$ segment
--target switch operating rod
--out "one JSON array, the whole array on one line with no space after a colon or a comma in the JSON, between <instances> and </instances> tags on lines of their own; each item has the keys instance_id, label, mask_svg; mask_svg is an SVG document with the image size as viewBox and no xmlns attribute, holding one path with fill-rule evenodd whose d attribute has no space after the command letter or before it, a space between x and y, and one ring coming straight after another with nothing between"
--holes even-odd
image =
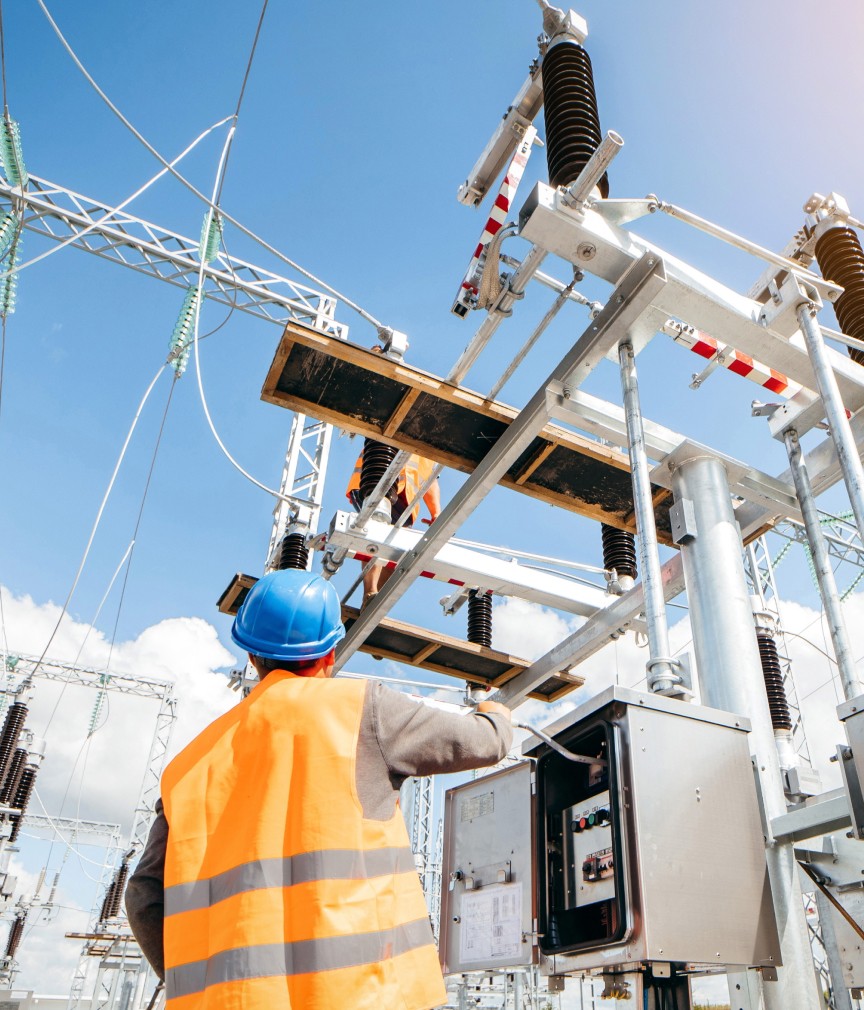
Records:
<instances>
[{"instance_id":1,"label":"switch operating rod","mask_svg":"<svg viewBox=\"0 0 864 1010\"><path fill-rule=\"evenodd\" d=\"M607 761L601 758L577 754L568 750L548 735L530 725L513 720L513 726L517 728L525 729L540 739L563 757L574 762L592 765L606 766Z\"/></svg>"}]
</instances>

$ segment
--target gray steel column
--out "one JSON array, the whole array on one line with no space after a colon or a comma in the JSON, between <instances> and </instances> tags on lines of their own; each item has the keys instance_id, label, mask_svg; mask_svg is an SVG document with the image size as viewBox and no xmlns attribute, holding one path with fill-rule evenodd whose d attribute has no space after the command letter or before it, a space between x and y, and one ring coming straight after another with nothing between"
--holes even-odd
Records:
<instances>
[{"instance_id":1,"label":"gray steel column","mask_svg":"<svg viewBox=\"0 0 864 1010\"><path fill-rule=\"evenodd\" d=\"M816 308L809 302L798 307L798 318L817 381L832 439L834 443L859 533L864 540L864 471L858 449L841 396L835 375L828 358L822 332L816 320Z\"/></svg>"},{"instance_id":2,"label":"gray steel column","mask_svg":"<svg viewBox=\"0 0 864 1010\"><path fill-rule=\"evenodd\" d=\"M846 700L857 698L864 689L858 677L834 575L806 467L804 461L797 432L790 429L783 434L789 458L791 471L800 505L822 600L829 626L829 630Z\"/></svg>"},{"instance_id":3,"label":"gray steel column","mask_svg":"<svg viewBox=\"0 0 864 1010\"><path fill-rule=\"evenodd\" d=\"M754 971L744 971L727 973L727 978L730 1000L730 1010L762 1010L763 1005L761 993L762 989L760 976Z\"/></svg>"},{"instance_id":4,"label":"gray steel column","mask_svg":"<svg viewBox=\"0 0 864 1010\"><path fill-rule=\"evenodd\" d=\"M657 536L639 394L634 349L630 340L619 343L619 363L628 439L635 514L639 541L649 653L646 669L649 689L654 692L667 692L680 682L674 671L669 642L665 599L660 568Z\"/></svg>"},{"instance_id":5,"label":"gray steel column","mask_svg":"<svg viewBox=\"0 0 864 1010\"><path fill-rule=\"evenodd\" d=\"M846 986L841 965L841 957L834 928L834 917L836 913L828 900L820 889L816 888L815 899L819 919L821 939L825 950L827 965L831 983L832 1010L853 1010L850 991Z\"/></svg>"},{"instance_id":6,"label":"gray steel column","mask_svg":"<svg viewBox=\"0 0 864 1010\"><path fill-rule=\"evenodd\" d=\"M742 557L742 544L732 507L726 471L718 459L701 455L678 463L671 472L676 501L690 518L680 542L702 700L708 706L746 715L752 724L749 742L760 786L767 821L786 813L786 802L756 640ZM764 984L765 1010L820 1010L821 1000L814 974L797 865L791 844L779 844L767 838L766 856L783 960L778 981Z\"/></svg>"}]
</instances>

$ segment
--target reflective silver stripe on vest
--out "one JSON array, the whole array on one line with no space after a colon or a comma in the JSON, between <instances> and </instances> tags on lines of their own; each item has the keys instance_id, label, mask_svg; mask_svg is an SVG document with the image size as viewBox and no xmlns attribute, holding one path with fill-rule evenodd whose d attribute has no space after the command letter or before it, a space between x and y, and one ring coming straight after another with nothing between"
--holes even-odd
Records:
<instances>
[{"instance_id":1,"label":"reflective silver stripe on vest","mask_svg":"<svg viewBox=\"0 0 864 1010\"><path fill-rule=\"evenodd\" d=\"M359 880L417 870L413 855L409 847L366 850L324 850L299 854L291 857L257 860L246 863L208 879L171 886L165 889L165 916L206 908L240 893L266 888L280 888L302 883L323 880Z\"/></svg>"},{"instance_id":2,"label":"reflective silver stripe on vest","mask_svg":"<svg viewBox=\"0 0 864 1010\"><path fill-rule=\"evenodd\" d=\"M277 976L290 976L379 963L433 943L429 919L425 917L384 931L241 948L219 953L208 959L168 969L166 976L166 997L170 999L195 994L217 984Z\"/></svg>"}]
</instances>

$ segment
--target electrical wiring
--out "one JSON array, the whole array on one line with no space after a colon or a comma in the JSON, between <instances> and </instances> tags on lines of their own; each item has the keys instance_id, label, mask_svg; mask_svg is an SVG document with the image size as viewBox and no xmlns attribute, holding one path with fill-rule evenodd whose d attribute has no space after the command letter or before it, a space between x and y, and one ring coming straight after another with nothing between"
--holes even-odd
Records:
<instances>
[{"instance_id":1,"label":"electrical wiring","mask_svg":"<svg viewBox=\"0 0 864 1010\"><path fill-rule=\"evenodd\" d=\"M110 670L120 618L124 601L136 543L144 510L167 420L168 413L170 408L177 379L176 375L170 386L168 396L158 432L133 532L119 600L110 642L108 658L106 664L106 671Z\"/></svg>"},{"instance_id":2,"label":"electrical wiring","mask_svg":"<svg viewBox=\"0 0 864 1010\"><path fill-rule=\"evenodd\" d=\"M60 841L81 861L97 866L101 869L104 867L104 862L100 862L92 859L82 854L74 844L65 836L47 811L39 795L38 790L34 789L33 794L39 805L52 830ZM89 879L97 884L102 882L84 872L82 865L82 870Z\"/></svg>"},{"instance_id":3,"label":"electrical wiring","mask_svg":"<svg viewBox=\"0 0 864 1010\"><path fill-rule=\"evenodd\" d=\"M72 244L78 242L81 238L109 220L115 215L127 207L169 172L169 168L165 167L119 204L109 210L99 219L39 255L0 273L0 278L16 274L37 264ZM177 165L208 136L220 127L232 120L233 116L227 116L206 129L170 162L171 166Z\"/></svg>"},{"instance_id":4,"label":"electrical wiring","mask_svg":"<svg viewBox=\"0 0 864 1010\"><path fill-rule=\"evenodd\" d=\"M81 560L57 621L36 664L30 674L30 679L34 676L45 657L59 629L75 591L88 558L106 506L138 421L150 395L167 366L162 364L147 388L139 404L115 465L107 487L102 499Z\"/></svg>"},{"instance_id":5,"label":"electrical wiring","mask_svg":"<svg viewBox=\"0 0 864 1010\"><path fill-rule=\"evenodd\" d=\"M218 207L214 199L209 199L178 171L168 163L155 147L142 135L111 100L90 74L63 34L43 0L37 0L48 22L78 69L111 111L149 152L170 171L175 178L213 211L218 211L222 217L253 241L304 276L333 295L377 329L383 329L382 323L347 296L295 262L233 217Z\"/></svg>"},{"instance_id":6,"label":"electrical wiring","mask_svg":"<svg viewBox=\"0 0 864 1010\"><path fill-rule=\"evenodd\" d=\"M268 494L280 500L290 501L290 497L264 484L247 471L233 456L218 433L212 418L204 389L199 347L200 341L200 327L201 299L195 302L193 328L193 351L197 386L202 407L209 429L221 451L234 468L251 483ZM210 214L222 214L218 204L218 198L221 191L228 159L235 134L240 105L238 100L237 111L225 141L217 168L212 199L208 202L211 209ZM199 269L197 282L199 290L203 289L203 279L205 263L202 257ZM241 100L251 66L251 55L241 91ZM258 37L256 32L255 44Z\"/></svg>"}]
</instances>

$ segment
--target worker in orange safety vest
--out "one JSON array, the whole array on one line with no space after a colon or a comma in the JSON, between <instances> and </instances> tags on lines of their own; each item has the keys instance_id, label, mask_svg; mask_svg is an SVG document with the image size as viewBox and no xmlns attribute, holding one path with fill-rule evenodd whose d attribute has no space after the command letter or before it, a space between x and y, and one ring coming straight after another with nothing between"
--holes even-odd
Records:
<instances>
[{"instance_id":1,"label":"worker in orange safety vest","mask_svg":"<svg viewBox=\"0 0 864 1010\"><path fill-rule=\"evenodd\" d=\"M416 522L420 514L419 489L431 478L434 467L433 462L412 453L396 480L385 496L390 503L392 523L397 523L410 504L416 501L403 526L410 527ZM382 562L373 564L363 573L363 607L380 591L389 579L396 565L389 567ZM429 525L436 520L441 511L440 492L436 478L423 493L423 499L430 517L421 521ZM359 512L362 504L360 493L363 451L357 460L346 491L346 497Z\"/></svg>"},{"instance_id":2,"label":"worker in orange safety vest","mask_svg":"<svg viewBox=\"0 0 864 1010\"><path fill-rule=\"evenodd\" d=\"M261 680L246 698L204 730L168 766L162 780L162 796L144 853L126 889L126 910L135 937L165 986L168 1010L431 1010L447 1000L427 912L398 799L399 786L409 776L466 770L495 763L504 757L513 737L507 708L484 701L472 715L448 713L367 680L332 679L335 646L344 635L338 596L330 583L309 572L290 569L267 574L252 587L234 622L232 637L247 653Z\"/></svg>"}]
</instances>

